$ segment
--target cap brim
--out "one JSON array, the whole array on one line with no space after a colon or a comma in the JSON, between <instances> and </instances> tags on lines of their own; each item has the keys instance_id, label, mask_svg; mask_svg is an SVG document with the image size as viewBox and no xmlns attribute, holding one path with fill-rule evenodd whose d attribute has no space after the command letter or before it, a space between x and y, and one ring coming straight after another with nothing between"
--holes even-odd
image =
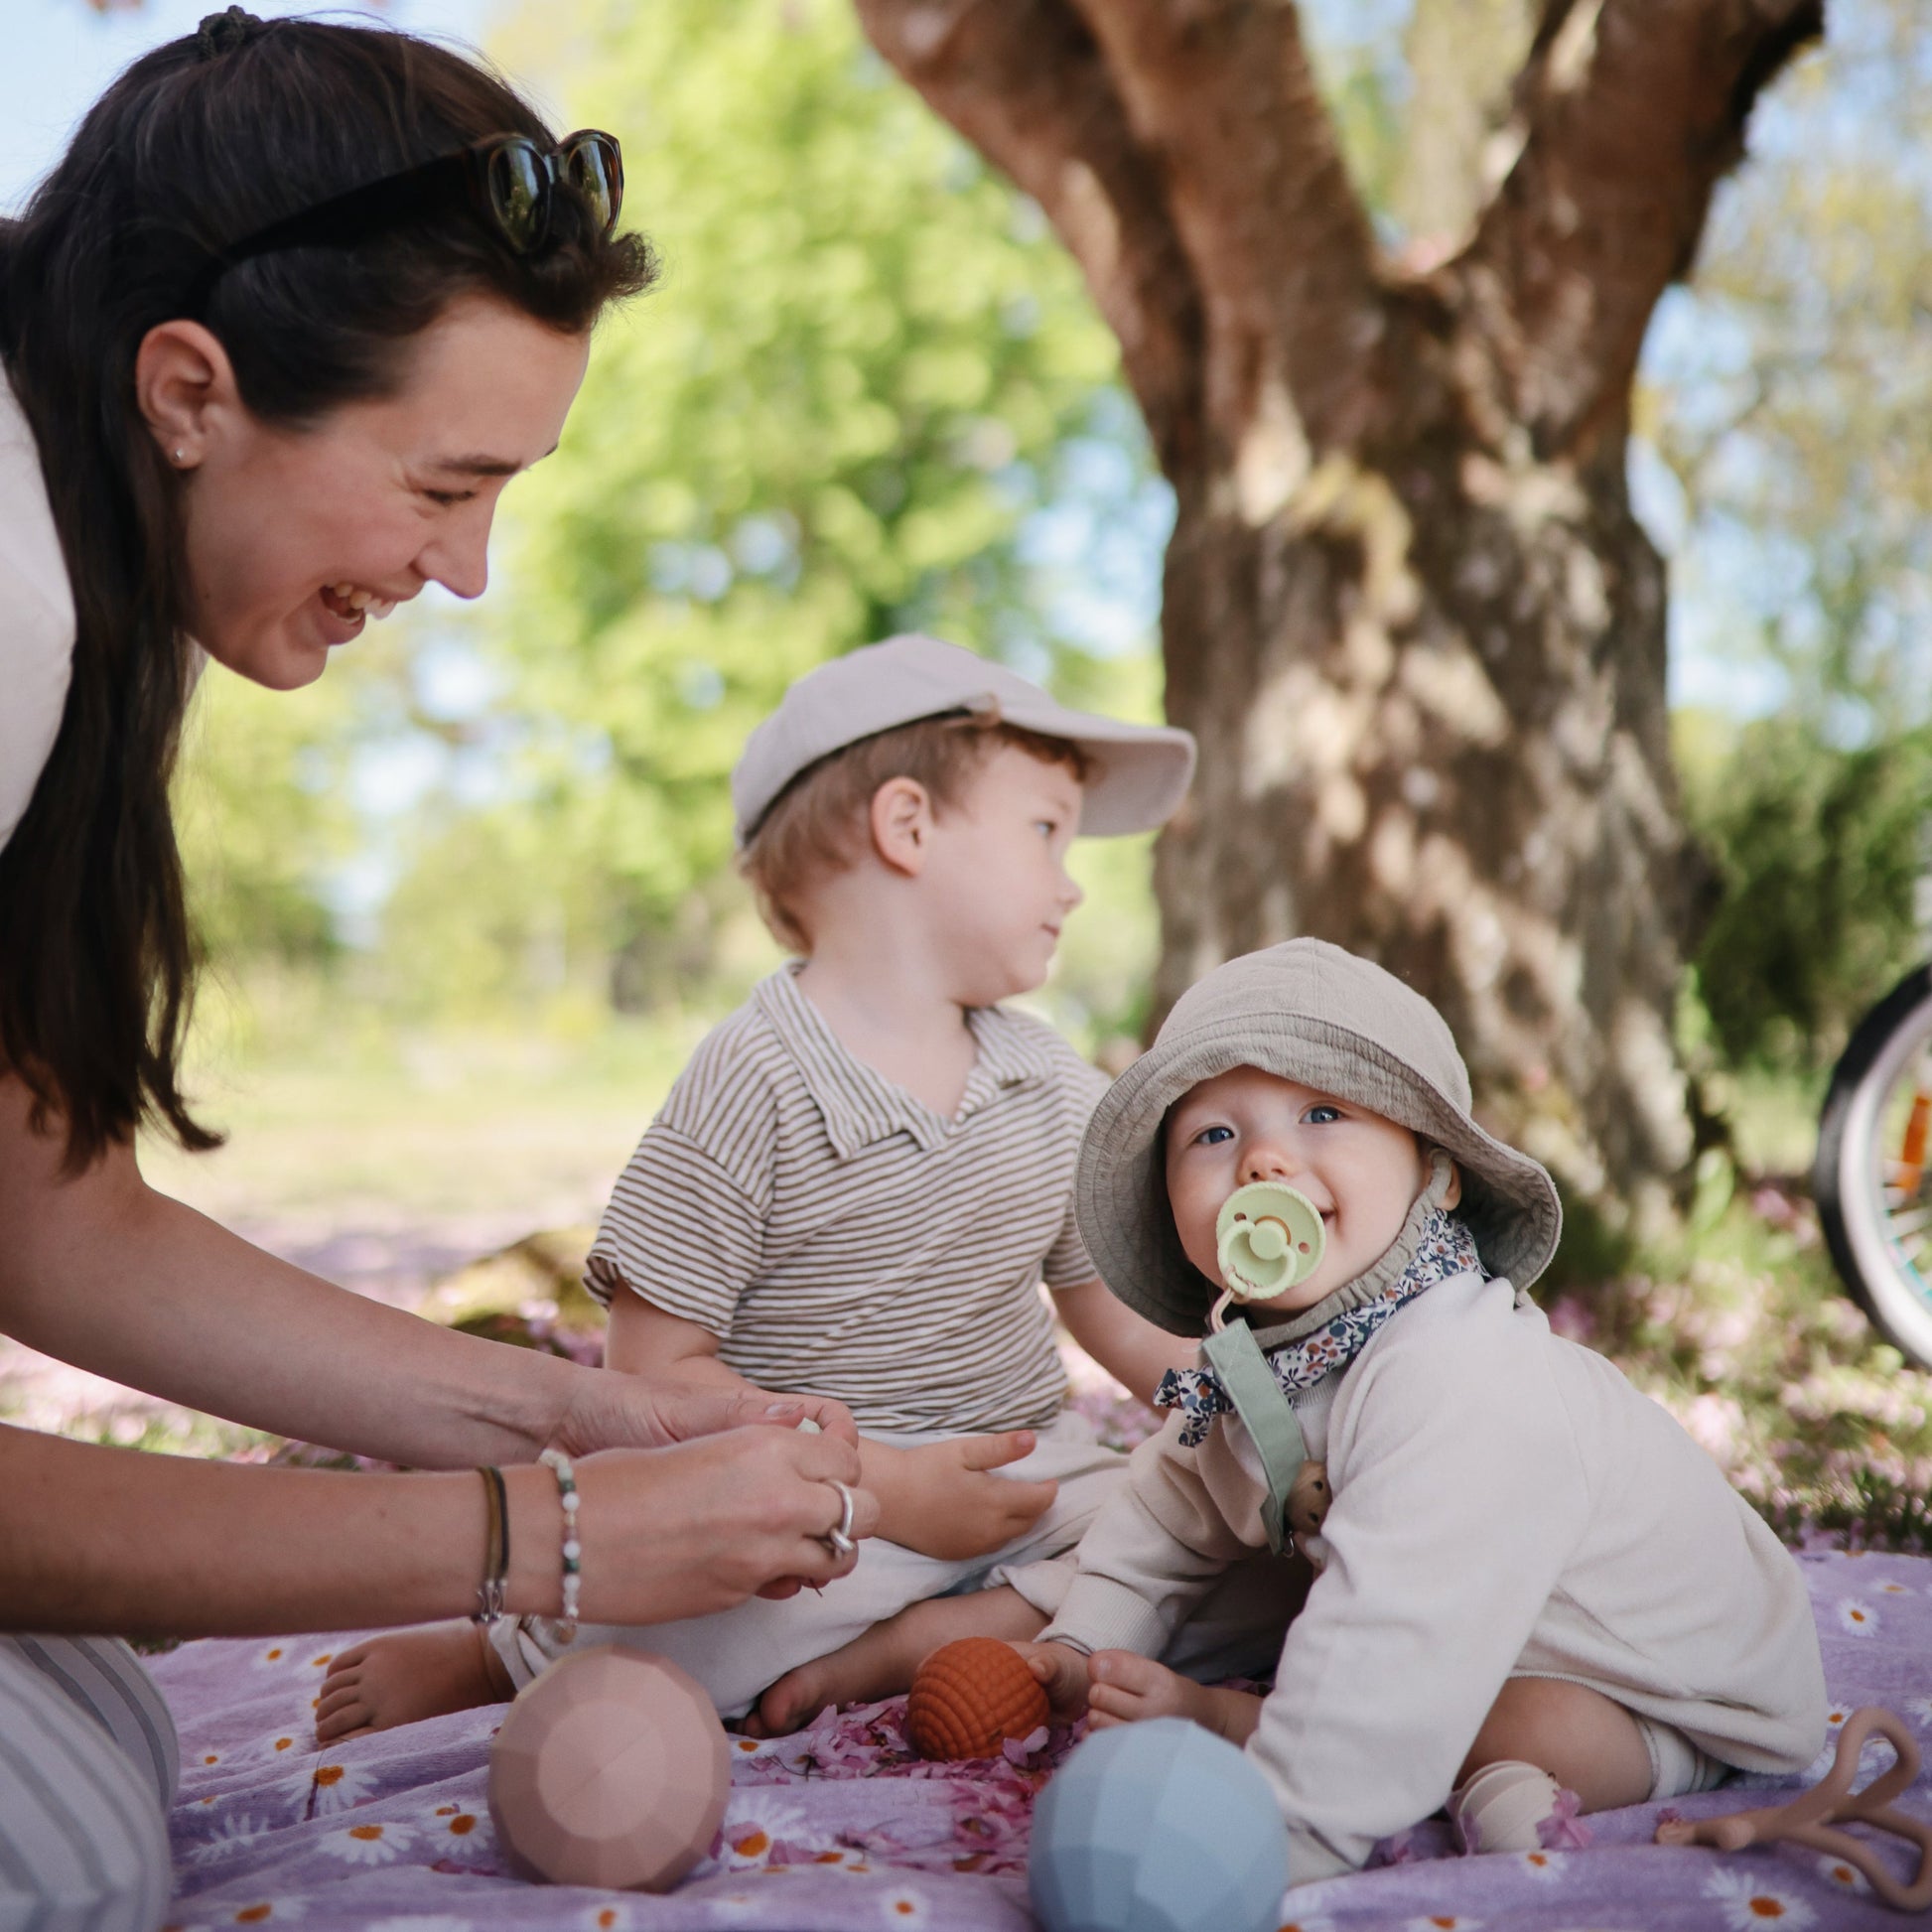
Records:
<instances>
[{"instance_id":1,"label":"cap brim","mask_svg":"<svg viewBox=\"0 0 1932 1932\"><path fill-rule=\"evenodd\" d=\"M1009 725L1072 743L1089 759L1079 829L1082 836L1118 836L1154 829L1168 821L1185 795L1195 767L1196 748L1191 734L1177 728L1143 726L1072 710L1045 699L1038 703L1023 703L1002 697L999 715Z\"/></svg>"}]
</instances>

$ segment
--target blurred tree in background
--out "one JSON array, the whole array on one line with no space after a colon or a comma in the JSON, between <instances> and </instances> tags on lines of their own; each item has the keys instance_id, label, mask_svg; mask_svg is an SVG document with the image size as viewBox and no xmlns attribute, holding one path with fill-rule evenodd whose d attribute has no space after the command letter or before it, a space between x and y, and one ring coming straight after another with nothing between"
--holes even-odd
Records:
<instances>
[{"instance_id":1,"label":"blurred tree in background","mask_svg":"<svg viewBox=\"0 0 1932 1932\"><path fill-rule=\"evenodd\" d=\"M1718 207L1694 289L1673 299L1652 342L1642 415L1667 469L1651 494L1675 555L1680 651L1691 626L1708 671L1684 696L1678 731L1692 820L1718 864L1721 898L1695 957L1698 987L1727 1062L1808 1072L1835 1057L1852 1023L1919 956L1912 885L1929 858L1923 835L1932 804L1932 22L1914 0L1834 0L1829 54L1802 64L1759 114L1752 162Z\"/></svg>"},{"instance_id":2,"label":"blurred tree in background","mask_svg":"<svg viewBox=\"0 0 1932 1932\"><path fill-rule=\"evenodd\" d=\"M1089 424L1116 357L1040 221L867 53L845 6L746 0L595 0L574 10L567 69L556 77L576 120L623 129L637 214L665 258L664 288L605 333L570 432L570 458L534 475L515 507L502 596L487 616L509 675L509 702L532 723L521 763L533 812L565 875L595 886L587 903L620 1007L639 1007L706 963L715 881L731 855L726 776L749 732L794 677L832 654L897 630L922 627L1080 683L1083 672L1039 607L1016 541L1024 517L1051 494L1063 451ZM540 74L555 13L546 7L507 28L499 51L513 70Z\"/></svg>"},{"instance_id":3,"label":"blurred tree in background","mask_svg":"<svg viewBox=\"0 0 1932 1932\"><path fill-rule=\"evenodd\" d=\"M342 959L343 943L326 897L330 871L352 851L357 833L345 786L356 705L347 679L327 680L297 705L210 665L189 722L177 805L178 834L188 874L193 882L202 935L216 971L250 964L300 972L328 971Z\"/></svg>"},{"instance_id":4,"label":"blurred tree in background","mask_svg":"<svg viewBox=\"0 0 1932 1932\"><path fill-rule=\"evenodd\" d=\"M1408 27L1422 50L1399 125L1427 151L1394 178L1416 199L1447 176L1441 229L1390 248L1304 31L1314 8L1228 0L1015 0L999 7L855 0L873 42L931 105L1041 204L1122 345L1123 369L1177 503L1161 613L1169 716L1202 741L1201 779L1156 849L1163 931L1159 1004L1230 954L1311 932L1370 954L1431 995L1455 1033L1490 1118L1602 1208L1656 1205L1693 1149L1672 1030L1703 870L1685 836L1667 724L1665 574L1627 493L1632 382L1655 304L1691 272L1715 190L1740 160L1757 98L1824 26L1824 0L1412 0Z\"/></svg>"},{"instance_id":5,"label":"blurred tree in background","mask_svg":"<svg viewBox=\"0 0 1932 1932\"><path fill-rule=\"evenodd\" d=\"M409 792L403 822L378 830L375 955L353 961L360 992L409 1017L471 1017L569 997L632 1012L767 963L733 877L727 775L747 734L796 675L830 655L897 629L921 627L999 654L1077 701L1159 717L1144 628L1168 509L1114 382L1118 354L1037 212L928 114L868 48L840 0L664 0L645 10L597 0L574 8L562 42L549 7L509 18L494 51L520 76L568 102L567 119L622 130L632 209L665 262L660 288L604 329L560 457L515 485L498 528L493 595L474 613L426 607L340 656L327 682L357 721L357 757ZM1138 1012L1151 923L1124 903L1142 947L1091 958L1094 999ZM1141 900L1146 842L1091 862L1124 901ZM276 949L248 904L208 899L219 937ZM209 722L217 795L232 799L251 759ZM1118 581L1097 598L1082 579L1098 563ZM1122 619L1120 583L1138 586L1138 608Z\"/></svg>"},{"instance_id":6,"label":"blurred tree in background","mask_svg":"<svg viewBox=\"0 0 1932 1932\"><path fill-rule=\"evenodd\" d=\"M418 609L361 641L314 691L272 700L213 672L184 782L191 861L215 952L249 985L263 972L316 974L367 1009L415 1022L597 1017L693 996L713 1006L768 961L730 870L726 773L746 732L793 674L833 652L911 623L999 652L1073 698L1158 716L1161 670L1146 641L1172 506L1117 373L1118 352L1040 212L928 112L862 42L849 0L662 0L645 10L599 0L509 17L491 50L573 123L608 122L625 136L634 215L665 254L662 288L605 331L562 453L509 494L491 597L478 610ZM1694 960L1715 1045L1727 1063L1810 1068L1908 956L1926 751L1923 599L1928 161L1909 144L1932 106L1932 27L1907 0L1834 0L1831 47L1799 63L1753 121L1753 159L1719 196L1694 286L1666 295L1634 403L1636 503L1673 561L1679 744L1686 813L1725 894ZM1532 12L1518 0L1305 0L1311 73L1379 246L1399 274L1429 276L1453 251L1511 154L1509 82L1531 46ZM1060 982L1101 1033L1139 1024L1155 942L1142 843L1085 851L1101 903L1070 926Z\"/></svg>"}]
</instances>

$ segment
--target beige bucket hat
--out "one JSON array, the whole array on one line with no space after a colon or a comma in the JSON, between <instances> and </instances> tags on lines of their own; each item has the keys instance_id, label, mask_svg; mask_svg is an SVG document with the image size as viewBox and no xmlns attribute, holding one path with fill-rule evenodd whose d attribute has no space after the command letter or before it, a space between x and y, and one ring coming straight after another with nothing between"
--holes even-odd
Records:
<instances>
[{"instance_id":1,"label":"beige bucket hat","mask_svg":"<svg viewBox=\"0 0 1932 1932\"><path fill-rule=\"evenodd\" d=\"M816 668L792 684L777 709L752 733L731 778L737 841L742 850L783 788L811 763L861 740L916 721L956 713L994 716L1011 725L1074 743L1090 760L1079 829L1082 835L1117 835L1151 829L1167 821L1185 794L1195 763L1193 736L1177 728L1141 726L1065 708L1020 674L961 647L913 632L857 649Z\"/></svg>"},{"instance_id":2,"label":"beige bucket hat","mask_svg":"<svg viewBox=\"0 0 1932 1932\"><path fill-rule=\"evenodd\" d=\"M1561 1229L1561 1206L1554 1182L1542 1165L1491 1137L1472 1120L1470 1078L1446 1023L1427 1000L1380 967L1323 941L1304 937L1238 958L1206 975L1177 1001L1152 1047L1119 1078L1097 1106L1084 1141L1074 1183L1078 1225L1089 1254L1114 1295L1173 1333L1197 1336L1219 1289L1189 1263L1175 1234L1166 1188L1163 1125L1171 1107L1193 1086L1237 1066L1251 1065L1370 1109L1447 1150L1462 1170L1463 1191L1457 1215L1470 1230L1485 1268L1524 1289L1549 1266Z\"/></svg>"}]
</instances>

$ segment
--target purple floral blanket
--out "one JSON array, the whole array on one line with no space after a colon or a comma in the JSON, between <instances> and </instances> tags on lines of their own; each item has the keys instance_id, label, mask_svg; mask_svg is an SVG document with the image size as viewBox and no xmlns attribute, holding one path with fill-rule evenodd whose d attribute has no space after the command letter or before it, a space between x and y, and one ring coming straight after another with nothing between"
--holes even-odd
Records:
<instances>
[{"instance_id":1,"label":"purple floral blanket","mask_svg":"<svg viewBox=\"0 0 1932 1932\"><path fill-rule=\"evenodd\" d=\"M902 1700L821 1720L808 1731L769 1744L739 1740L729 1812L709 1858L668 1897L526 1884L504 1870L485 1811L486 1757L501 1709L466 1713L318 1751L312 1707L328 1656L346 1637L189 1644L155 1664L181 1726L186 1774L172 1826L180 1884L171 1922L177 1929L297 1924L309 1932L490 1932L562 1927L668 1932L728 1927L806 1932L910 1926L992 1932L1030 1928L1025 1872L1032 1800L1072 1740L1063 1730L1001 1759L966 1766L922 1764L903 1745ZM1655 1806L1593 1817L1590 1849L1474 1859L1453 1856L1440 1819L1383 1846L1376 1869L1290 1890L1282 1923L1309 1932L1665 1928L1694 1932L1901 1926L1851 1866L1792 1847L1730 1855L1654 1846ZM1802 1557L1821 1632L1836 1725L1858 1704L1885 1703L1932 1740L1932 1559L1812 1553ZM1778 1802L1757 1794L1777 1781L1751 1780L1678 1805L1689 1816ZM1932 1820L1932 1782L1921 1777L1902 1805ZM1873 1769L1889 1761L1889 1746L1872 1745Z\"/></svg>"}]
</instances>

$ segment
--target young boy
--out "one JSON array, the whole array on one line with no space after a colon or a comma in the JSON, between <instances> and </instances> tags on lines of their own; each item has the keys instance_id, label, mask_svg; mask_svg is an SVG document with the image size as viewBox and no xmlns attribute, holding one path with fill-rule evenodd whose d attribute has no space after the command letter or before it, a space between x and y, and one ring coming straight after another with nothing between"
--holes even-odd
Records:
<instances>
[{"instance_id":1,"label":"young boy","mask_svg":"<svg viewBox=\"0 0 1932 1932\"><path fill-rule=\"evenodd\" d=\"M1173 1333L1211 1331L1199 1367L1167 1377L1160 1402L1178 1410L1080 1544L1052 1619L1026 1653L1061 1711L1091 1709L1098 1724L1180 1714L1245 1744L1280 1797L1297 1884L1362 1864L1374 1843L1450 1803L1470 1850L1528 1850L1557 1841L1574 1814L1712 1788L1733 1768L1791 1774L1810 1763L1825 1736L1826 1697L1814 1622L1795 1562L1677 1424L1601 1357L1557 1337L1524 1292L1554 1253L1561 1213L1549 1174L1475 1125L1466 1068L1434 1007L1379 968L1311 939L1234 960L1201 980L1094 1113L1075 1181L1079 1228L1114 1294ZM1265 1699L1189 1683L1150 1660L1216 1575L1296 1520L1297 1479L1325 1481L1297 1538L1318 1571ZM1239 1190L1265 1181L1293 1188L1320 1223L1313 1274L1214 1326L1208 1307L1241 1272L1227 1242Z\"/></svg>"},{"instance_id":2,"label":"young boy","mask_svg":"<svg viewBox=\"0 0 1932 1932\"><path fill-rule=\"evenodd\" d=\"M1047 1027L999 1004L1040 984L1079 893L1063 866L1075 833L1122 834L1160 825L1184 795L1194 757L1189 735L1071 712L1006 668L930 638L905 636L851 653L804 676L749 741L732 782L742 866L776 936L800 953L701 1043L617 1184L589 1260L588 1285L612 1307L607 1365L717 1386L822 1393L848 1404L865 1435L864 1476L882 1516L853 1573L825 1590L636 1630L585 1629L578 1641L623 1640L677 1661L709 1689L721 1713L764 1733L796 1727L829 1703L903 1690L923 1646L867 1638L904 1606L1070 1549L1126 1466L1061 1412L1065 1390L1040 1280L1069 1331L1107 1369L1143 1396L1191 1351L1106 1294L1080 1244L1069 1207L1073 1168L1086 1118L1107 1082ZM563 1652L551 1624L528 1620L398 1634L345 1653L324 1701L334 1735L508 1695ZM1024 1605L998 1631L1026 1636L1040 1619ZM585 1566L597 1563L596 1522L585 1520Z\"/></svg>"}]
</instances>

